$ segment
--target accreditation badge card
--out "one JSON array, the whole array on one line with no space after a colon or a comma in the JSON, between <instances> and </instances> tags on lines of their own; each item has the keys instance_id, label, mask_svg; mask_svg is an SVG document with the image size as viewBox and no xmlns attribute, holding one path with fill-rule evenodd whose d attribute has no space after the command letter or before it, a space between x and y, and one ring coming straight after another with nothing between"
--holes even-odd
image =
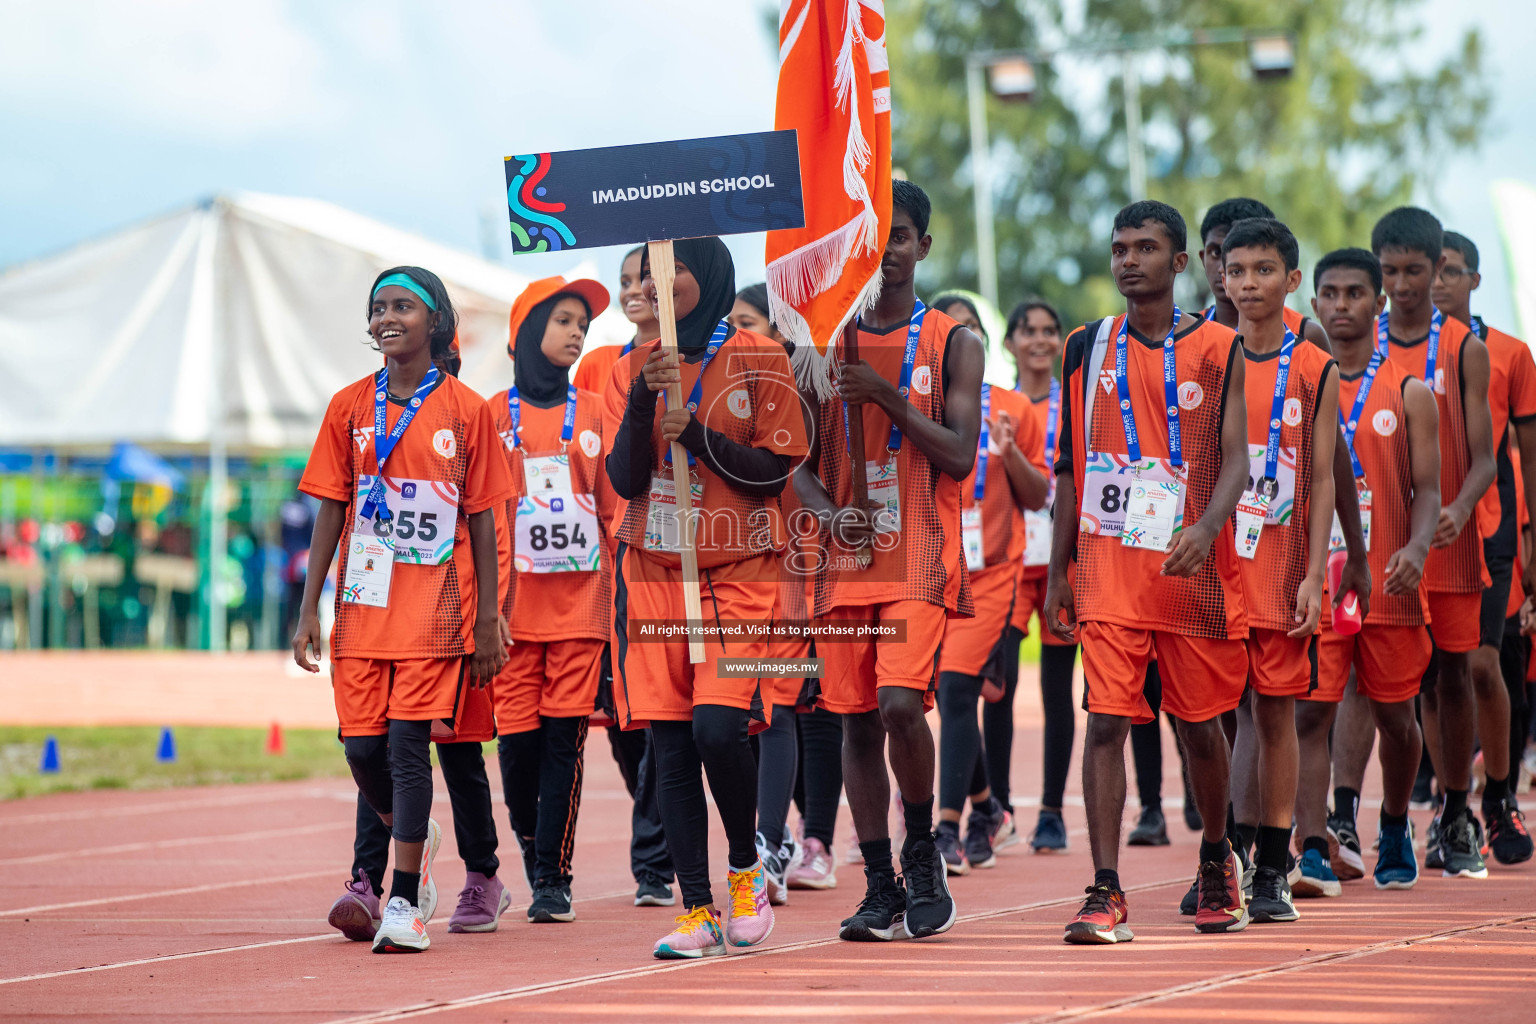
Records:
<instances>
[{"instance_id":1,"label":"accreditation badge card","mask_svg":"<svg viewBox=\"0 0 1536 1024\"><path fill-rule=\"evenodd\" d=\"M1372 491L1360 485L1357 489L1357 497L1365 550L1370 552L1371 536ZM1346 544L1339 518L1336 511L1333 515L1330 533L1329 549L1330 553L1346 550Z\"/></svg>"},{"instance_id":2,"label":"accreditation badge card","mask_svg":"<svg viewBox=\"0 0 1536 1024\"><path fill-rule=\"evenodd\" d=\"M601 565L601 546L593 495L573 493L568 455L522 458L526 491L517 506L514 562L517 572L542 573L596 571Z\"/></svg>"},{"instance_id":3,"label":"accreditation badge card","mask_svg":"<svg viewBox=\"0 0 1536 1024\"><path fill-rule=\"evenodd\" d=\"M866 467L867 493L870 501L883 507L875 513L874 525L877 534L899 532L901 525L900 495L897 457L893 454L888 462L882 463L868 460Z\"/></svg>"},{"instance_id":4,"label":"accreditation badge card","mask_svg":"<svg viewBox=\"0 0 1536 1024\"><path fill-rule=\"evenodd\" d=\"M1080 531L1086 535L1118 537L1128 546L1165 550L1173 535L1182 528L1185 474L1167 459L1144 457L1134 462L1124 455L1102 452L1092 452L1085 465Z\"/></svg>"},{"instance_id":5,"label":"accreditation badge card","mask_svg":"<svg viewBox=\"0 0 1536 1024\"><path fill-rule=\"evenodd\" d=\"M644 547L648 550L680 554L682 550L675 483L671 473L653 475L649 496ZM690 490L694 509L698 508L702 500L703 484L696 474L690 473Z\"/></svg>"},{"instance_id":6,"label":"accreditation badge card","mask_svg":"<svg viewBox=\"0 0 1536 1024\"><path fill-rule=\"evenodd\" d=\"M1237 554L1244 559L1253 559L1271 506L1271 496L1262 487L1262 480L1260 490L1250 488L1243 493L1235 509L1235 523L1234 540Z\"/></svg>"},{"instance_id":7,"label":"accreditation badge card","mask_svg":"<svg viewBox=\"0 0 1536 1024\"><path fill-rule=\"evenodd\" d=\"M961 510L961 518L962 540L967 569L974 572L984 568L984 549L982 527L981 509L979 505L975 505Z\"/></svg>"},{"instance_id":8,"label":"accreditation badge card","mask_svg":"<svg viewBox=\"0 0 1536 1024\"><path fill-rule=\"evenodd\" d=\"M1052 540L1053 524L1050 512L1044 509L1036 511L1025 511L1026 544L1024 555L1024 566L1048 566Z\"/></svg>"},{"instance_id":9,"label":"accreditation badge card","mask_svg":"<svg viewBox=\"0 0 1536 1024\"><path fill-rule=\"evenodd\" d=\"M349 539L347 568L342 591L342 602L383 608L387 607L391 581L395 550L390 537L376 532L371 525L359 519Z\"/></svg>"}]
</instances>

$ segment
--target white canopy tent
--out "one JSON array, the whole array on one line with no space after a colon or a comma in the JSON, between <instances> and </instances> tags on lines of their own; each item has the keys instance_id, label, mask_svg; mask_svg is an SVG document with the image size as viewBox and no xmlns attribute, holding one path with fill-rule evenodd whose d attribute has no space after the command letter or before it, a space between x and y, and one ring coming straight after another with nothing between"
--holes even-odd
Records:
<instances>
[{"instance_id":1,"label":"white canopy tent","mask_svg":"<svg viewBox=\"0 0 1536 1024\"><path fill-rule=\"evenodd\" d=\"M487 396L511 383L511 363L506 354L509 306L531 278L321 201L241 192L216 198L0 273L0 374L9 384L7 401L0 404L0 447L99 448L124 440L158 448L206 448L211 456L212 552L221 562L227 531L222 499L226 489L228 453L310 447L331 394L380 366L365 332L366 290L380 270L401 264L425 266L442 277L459 312L464 381ZM622 315L595 319L588 345L623 343L633 333ZM223 610L213 601L213 643L222 644ZM591 263L576 266L566 276L593 276Z\"/></svg>"}]
</instances>

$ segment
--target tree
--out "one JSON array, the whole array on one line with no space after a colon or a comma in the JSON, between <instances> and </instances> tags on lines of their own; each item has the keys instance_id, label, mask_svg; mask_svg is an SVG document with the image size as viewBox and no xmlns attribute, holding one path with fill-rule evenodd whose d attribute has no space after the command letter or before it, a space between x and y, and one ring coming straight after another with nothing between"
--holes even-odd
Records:
<instances>
[{"instance_id":1,"label":"tree","mask_svg":"<svg viewBox=\"0 0 1536 1024\"><path fill-rule=\"evenodd\" d=\"M1302 242L1304 263L1341 244L1366 245L1373 220L1432 180L1452 152L1475 146L1489 103L1478 34L1466 32L1454 56L1435 69L1407 66L1395 56L1419 32L1408 21L1421 0L1088 0L1076 39L1102 40L1163 29L1239 26L1286 29L1297 39L1296 70L1288 79L1256 81L1242 45L1211 45L1137 57L1150 196L1177 205L1189 221L1192 249L1198 248L1198 221L1212 202L1246 194L1266 201ZM1128 200L1119 60L1103 56L1039 64L1037 97L1031 105L987 101L1001 301L1005 308L1029 294L1056 302L1070 324L1114 308L1118 298L1108 274L1107 242L1112 214ZM931 193L935 247L922 269L925 289L953 285L975 288L977 273L964 77L967 53L991 49L1051 50L1045 41L1066 39L1061 0L952 0L948 3L888 0L888 45L893 63L893 162ZM1186 273L1180 297L1190 303L1206 296L1203 274Z\"/></svg>"}]
</instances>

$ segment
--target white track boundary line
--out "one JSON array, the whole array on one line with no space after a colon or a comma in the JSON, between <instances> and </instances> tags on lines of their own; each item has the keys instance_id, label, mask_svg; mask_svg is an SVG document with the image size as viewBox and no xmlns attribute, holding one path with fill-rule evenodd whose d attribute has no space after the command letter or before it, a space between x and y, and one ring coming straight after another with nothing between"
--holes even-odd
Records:
<instances>
[{"instance_id":1,"label":"white track boundary line","mask_svg":"<svg viewBox=\"0 0 1536 1024\"><path fill-rule=\"evenodd\" d=\"M1536 914L1524 914L1489 920L1373 944L1306 957L1283 964L1253 969L1171 987L1151 993L1128 997L1096 1005L1026 1018L1017 1024L1050 1024L1099 1017L1184 996L1204 993L1247 982L1373 956L1382 953L1466 934L1536 921Z\"/></svg>"},{"instance_id":2,"label":"white track boundary line","mask_svg":"<svg viewBox=\"0 0 1536 1024\"><path fill-rule=\"evenodd\" d=\"M660 962L643 966L502 990L441 1002L420 1004L400 1009L338 1019L326 1024L381 1024L455 1010L570 990L628 978L673 972L720 962L720 957L668 963ZM1077 905L1082 897L1075 896L1054 899L959 916L956 923L978 921L1060 906ZM835 937L810 940L736 953L726 959L733 960L743 956L762 957L839 944L841 939ZM1188 884L1188 876L1134 886L1125 891L1131 893Z\"/></svg>"},{"instance_id":3,"label":"white track boundary line","mask_svg":"<svg viewBox=\"0 0 1536 1024\"><path fill-rule=\"evenodd\" d=\"M187 837L87 848L14 858L0 859L0 867L51 862L73 858L105 856L225 842L259 840L304 835L355 827L354 822L329 822L295 827L228 834Z\"/></svg>"},{"instance_id":4,"label":"white track boundary line","mask_svg":"<svg viewBox=\"0 0 1536 1024\"><path fill-rule=\"evenodd\" d=\"M202 885L138 893L128 893L90 899L9 909L0 909L0 917L12 917L30 914L124 902L171 897L228 889L232 883L224 881ZM322 870L251 880L240 884L248 886L257 886L335 876L339 879L339 869Z\"/></svg>"},{"instance_id":5,"label":"white track boundary line","mask_svg":"<svg viewBox=\"0 0 1536 1024\"><path fill-rule=\"evenodd\" d=\"M336 932L285 939L145 958L137 960L30 975L12 978L0 979L0 986L94 973L128 967L168 962L234 952L242 952L271 947L318 941L336 937Z\"/></svg>"},{"instance_id":6,"label":"white track boundary line","mask_svg":"<svg viewBox=\"0 0 1536 1024\"><path fill-rule=\"evenodd\" d=\"M338 792L350 802L352 791L329 790L316 787L304 792L284 792L248 794L231 794L223 797L166 801L127 806L75 811L45 812L12 816L0 816L0 829L21 825L90 820L111 817L133 816L212 807L220 808L250 804L285 801L290 802L296 799L334 799Z\"/></svg>"}]
</instances>

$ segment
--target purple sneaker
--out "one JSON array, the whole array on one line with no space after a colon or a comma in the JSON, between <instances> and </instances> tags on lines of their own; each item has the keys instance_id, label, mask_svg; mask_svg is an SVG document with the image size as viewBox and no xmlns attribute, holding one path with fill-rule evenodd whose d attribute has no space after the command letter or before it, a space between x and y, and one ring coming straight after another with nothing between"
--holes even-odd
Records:
<instances>
[{"instance_id":1,"label":"purple sneaker","mask_svg":"<svg viewBox=\"0 0 1536 1024\"><path fill-rule=\"evenodd\" d=\"M359 870L355 879L347 884L345 893L335 901L328 915L328 923L339 930L349 940L361 942L372 942L381 924L380 904L379 897L375 895L366 871Z\"/></svg>"},{"instance_id":2,"label":"purple sneaker","mask_svg":"<svg viewBox=\"0 0 1536 1024\"><path fill-rule=\"evenodd\" d=\"M464 887L460 894L458 904L448 923L448 932L453 933L466 933L491 932L497 929L500 916L508 909L512 897L497 877L487 877L477 872L468 870Z\"/></svg>"}]
</instances>

